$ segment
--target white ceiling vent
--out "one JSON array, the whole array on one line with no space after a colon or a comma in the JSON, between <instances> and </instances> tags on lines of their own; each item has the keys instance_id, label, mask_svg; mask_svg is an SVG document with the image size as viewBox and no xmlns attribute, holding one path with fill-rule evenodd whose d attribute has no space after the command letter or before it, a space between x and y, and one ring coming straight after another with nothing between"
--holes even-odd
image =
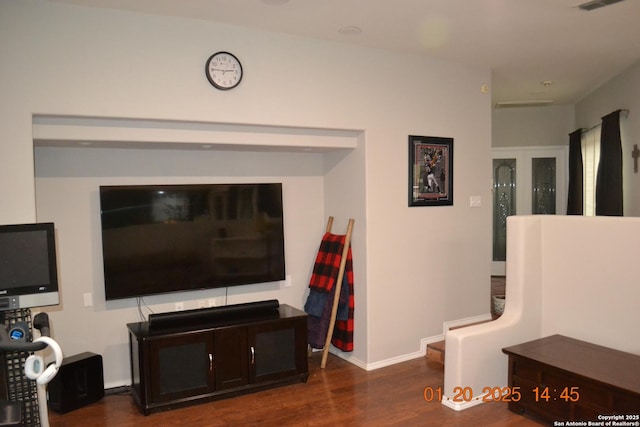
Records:
<instances>
[{"instance_id":1,"label":"white ceiling vent","mask_svg":"<svg viewBox=\"0 0 640 427\"><path fill-rule=\"evenodd\" d=\"M544 106L548 105L553 104L553 100L523 100L521 101L501 101L496 103L494 108L504 108L523 107L527 107Z\"/></svg>"},{"instance_id":2,"label":"white ceiling vent","mask_svg":"<svg viewBox=\"0 0 640 427\"><path fill-rule=\"evenodd\" d=\"M586 2L577 6L584 11L590 11L596 9L614 4L625 0L591 0L593 1Z\"/></svg>"}]
</instances>

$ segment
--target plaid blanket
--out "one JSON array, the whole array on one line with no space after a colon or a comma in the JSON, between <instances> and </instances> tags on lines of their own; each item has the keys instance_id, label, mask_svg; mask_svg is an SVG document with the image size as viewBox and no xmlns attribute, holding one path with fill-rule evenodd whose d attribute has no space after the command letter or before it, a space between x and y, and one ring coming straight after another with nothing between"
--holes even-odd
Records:
<instances>
[{"instance_id":1,"label":"plaid blanket","mask_svg":"<svg viewBox=\"0 0 640 427\"><path fill-rule=\"evenodd\" d=\"M308 338L311 348L323 348L326 340L336 286L335 285L339 271L346 236L327 233L323 236L317 256L309 286L310 292L305 305L305 310L308 314ZM354 289L353 264L351 247L349 247L338 305L338 311L331 342L337 348L346 352L353 351L354 313Z\"/></svg>"},{"instance_id":2,"label":"plaid blanket","mask_svg":"<svg viewBox=\"0 0 640 427\"><path fill-rule=\"evenodd\" d=\"M309 287L318 291L331 292L336 282L341 261L342 253L346 236L342 235L337 235L326 232L322 239L315 263L310 281Z\"/></svg>"}]
</instances>

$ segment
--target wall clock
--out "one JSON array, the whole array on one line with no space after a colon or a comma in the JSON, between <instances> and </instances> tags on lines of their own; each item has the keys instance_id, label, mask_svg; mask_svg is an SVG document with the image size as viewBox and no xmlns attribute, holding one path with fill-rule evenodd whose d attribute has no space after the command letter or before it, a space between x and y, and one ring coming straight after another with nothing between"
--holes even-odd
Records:
<instances>
[{"instance_id":1,"label":"wall clock","mask_svg":"<svg viewBox=\"0 0 640 427\"><path fill-rule=\"evenodd\" d=\"M241 82L243 75L243 71L242 66L237 57L230 53L221 51L211 55L207 61L205 70L207 78L214 87L221 90L227 90L235 88Z\"/></svg>"}]
</instances>

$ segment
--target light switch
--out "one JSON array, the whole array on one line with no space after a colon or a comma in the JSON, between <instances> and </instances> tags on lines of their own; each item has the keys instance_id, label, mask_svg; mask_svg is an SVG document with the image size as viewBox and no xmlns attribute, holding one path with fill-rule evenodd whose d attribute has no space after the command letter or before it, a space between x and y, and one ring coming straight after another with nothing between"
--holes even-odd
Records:
<instances>
[{"instance_id":1,"label":"light switch","mask_svg":"<svg viewBox=\"0 0 640 427\"><path fill-rule=\"evenodd\" d=\"M91 307L93 306L92 293L84 293L83 296L84 303L84 307Z\"/></svg>"}]
</instances>

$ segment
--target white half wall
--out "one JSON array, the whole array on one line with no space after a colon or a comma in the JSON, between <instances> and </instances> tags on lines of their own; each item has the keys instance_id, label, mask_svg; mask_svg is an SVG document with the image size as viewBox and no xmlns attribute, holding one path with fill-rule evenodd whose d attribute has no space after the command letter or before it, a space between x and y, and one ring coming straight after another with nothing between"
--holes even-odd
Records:
<instances>
[{"instance_id":1,"label":"white half wall","mask_svg":"<svg viewBox=\"0 0 640 427\"><path fill-rule=\"evenodd\" d=\"M555 216L539 216L508 217L506 303L504 315L492 322L449 331L446 336L445 377L443 404L457 410L462 410L480 403L484 387L502 387L507 385L507 356L501 352L502 348L555 334L560 334L624 351L640 354L640 311L637 307L640 296L640 288L635 259L640 252L640 218ZM465 401L453 402L456 387L472 387L474 399Z\"/></svg>"}]
</instances>

